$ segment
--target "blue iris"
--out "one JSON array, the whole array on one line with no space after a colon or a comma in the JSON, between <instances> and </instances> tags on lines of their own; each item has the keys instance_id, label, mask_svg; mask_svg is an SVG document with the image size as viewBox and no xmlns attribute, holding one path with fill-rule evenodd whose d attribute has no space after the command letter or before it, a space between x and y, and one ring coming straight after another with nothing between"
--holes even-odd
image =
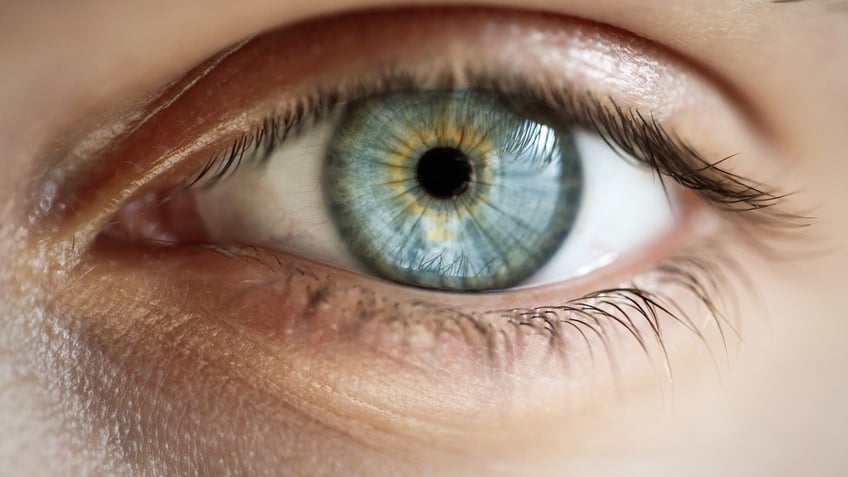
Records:
<instances>
[{"instance_id":1,"label":"blue iris","mask_svg":"<svg viewBox=\"0 0 848 477\"><path fill-rule=\"evenodd\" d=\"M364 99L347 105L327 151L324 173L324 187L333 218L344 242L359 260L378 275L394 281L422 287L462 291L497 289L517 285L540 269L560 247L573 226L582 193L582 169L572 130L557 126L537 105L490 92L458 90L397 93Z\"/></svg>"}]
</instances>

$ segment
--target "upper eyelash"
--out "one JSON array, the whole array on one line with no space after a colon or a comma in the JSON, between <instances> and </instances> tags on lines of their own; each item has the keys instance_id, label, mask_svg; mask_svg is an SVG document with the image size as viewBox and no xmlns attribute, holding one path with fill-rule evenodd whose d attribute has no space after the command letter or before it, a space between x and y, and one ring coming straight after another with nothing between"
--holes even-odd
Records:
<instances>
[{"instance_id":1,"label":"upper eyelash","mask_svg":"<svg viewBox=\"0 0 848 477\"><path fill-rule=\"evenodd\" d=\"M274 149L312 124L317 123L348 101L389 93L419 89L450 89L458 86L461 78L465 80L463 87L484 89L525 101L534 101L560 113L559 120L587 129L597 134L611 147L655 171L666 189L668 179L694 192L716 209L723 212L745 212L741 227L769 228L772 233L785 233L807 225L811 217L774 207L784 203L785 196L723 168L722 164L734 155L709 161L684 141L667 130L659 120L638 110L624 107L611 97L602 101L591 94L572 90L566 87L554 88L533 84L521 77L468 69L460 74L441 72L430 78L421 79L401 69L387 67L372 79L329 88L316 88L312 93L299 96L280 113L267 116L252 130L239 136L218 152L182 184L176 192L195 186L211 187L239 169L244 162L261 163L268 159ZM756 237L754 233L747 233L750 238Z\"/></svg>"}]
</instances>

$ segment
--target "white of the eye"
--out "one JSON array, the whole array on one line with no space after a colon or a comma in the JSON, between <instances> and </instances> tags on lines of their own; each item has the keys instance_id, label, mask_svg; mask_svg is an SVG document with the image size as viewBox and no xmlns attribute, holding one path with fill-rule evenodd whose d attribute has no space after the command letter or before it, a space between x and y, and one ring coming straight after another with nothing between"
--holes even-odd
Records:
<instances>
[{"instance_id":1,"label":"white of the eye","mask_svg":"<svg viewBox=\"0 0 848 477\"><path fill-rule=\"evenodd\" d=\"M308 132L287 139L285 145L272 153L261 168L246 164L230 177L216 186L202 192L197 197L197 206L211 236L219 240L240 242L266 246L340 267L358 270L363 268L348 251L330 216L323 199L322 184L322 158L338 118L330 118L308 128Z\"/></svg>"},{"instance_id":2,"label":"white of the eye","mask_svg":"<svg viewBox=\"0 0 848 477\"><path fill-rule=\"evenodd\" d=\"M576 144L583 160L584 185L581 205L572 230L562 245L549 262L525 282L524 286L554 282L585 275L614 262L625 254L639 251L671 229L675 219L673 205L669 203L659 178L656 173L647 167L638 165L633 158L621 155L596 134L581 131L576 134Z\"/></svg>"},{"instance_id":3,"label":"white of the eye","mask_svg":"<svg viewBox=\"0 0 848 477\"><path fill-rule=\"evenodd\" d=\"M339 236L324 202L321 185L323 153L334 129L334 121L327 119L276 150L262 167L245 166L227 180L197 195L198 208L213 238L263 245L344 268L365 271L347 249L343 238ZM595 134L578 131L576 141L582 160L584 178L582 202L572 231L550 261L521 286L526 286L561 281L590 273L613 262L623 255L643 248L669 230L674 222L673 210L655 173L622 157Z\"/></svg>"}]
</instances>

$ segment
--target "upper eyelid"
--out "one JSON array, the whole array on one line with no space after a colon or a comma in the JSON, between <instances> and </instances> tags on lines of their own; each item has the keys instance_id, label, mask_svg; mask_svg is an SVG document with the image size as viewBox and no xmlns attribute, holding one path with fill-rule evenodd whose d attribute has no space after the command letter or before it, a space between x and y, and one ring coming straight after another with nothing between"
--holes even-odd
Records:
<instances>
[{"instance_id":1,"label":"upper eyelid","mask_svg":"<svg viewBox=\"0 0 848 477\"><path fill-rule=\"evenodd\" d=\"M793 238L801 235L811 218L787 210L783 203L784 196L723 169L723 158L710 163L696 151L670 133L658 122L635 111L622 108L612 101L609 107L591 101L580 103L579 94L574 97L558 97L557 101L567 101L548 105L565 107L569 114L587 114L595 120L591 124L607 143L687 189L692 190L716 210L729 214L723 218L730 219L741 236L763 250L774 250L771 240L777 238ZM212 187L241 166L242 161L264 161L275 148L285 141L290 128L284 127L281 135L278 119L266 119L261 127L240 137L223 150L223 154L208 161L199 174L190 177L186 188L199 184L204 187ZM245 159L247 151L259 152L258 158ZM325 106L331 111L339 103L332 103ZM530 97L538 99L542 95Z\"/></svg>"},{"instance_id":2,"label":"upper eyelid","mask_svg":"<svg viewBox=\"0 0 848 477\"><path fill-rule=\"evenodd\" d=\"M229 140L228 135L237 137L250 128L244 122L244 110L234 114L230 113L228 121L222 119L216 109L197 100L205 101L207 83L214 85L222 80L215 70L201 65L198 69L203 75L194 74L175 84L171 91L161 97L160 101L169 103L168 107L162 108L155 102L152 107L158 109L157 114L151 115L148 121L141 124L127 136L119 140L107 156L119 157L124 162L116 165L130 166L118 170L106 160L98 161L98 169L82 176L87 180L82 184L72 184L70 188L81 192L75 198L73 192L64 191L63 197L71 196L64 209L78 212L87 209L84 200L92 200L82 192L96 190L100 196L128 197L139 191L125 189L128 184L150 184L162 171L169 170L169 175L178 176L181 167L183 176L192 174L185 158L194 157L214 144L226 144ZM657 68L657 75L670 74L674 85L679 73L685 84L698 76L675 60L673 56L666 56L657 46L602 25L592 25L575 19L554 19L529 12L529 18L548 23L548 28L558 34L563 21L580 34L579 38L569 40L553 39L557 41L565 41L564 48L568 50L568 41L576 41L578 45L572 45L578 55L577 61L593 61L592 56L588 59L580 57L586 51L594 51L594 55L611 55L616 65L633 67L646 57L647 63L640 67ZM220 55L205 64L218 62L231 69L230 58L242 58L244 51L237 51L232 56ZM81 222L98 221L102 223L115 211L116 203L111 209L98 209L99 219L90 218ZM270 44L273 52L275 35L291 35L293 30L289 29L263 37L266 45ZM164 152L150 151L148 146L140 143L150 137L155 137L157 149ZM223 77L228 81L238 81L242 72L236 69ZM295 77L295 83L289 81L275 87L284 89L298 85ZM623 44L627 46L620 51L609 51L609 45L618 46ZM188 107L191 121L185 121L185 112L179 107ZM175 118L177 126L186 125L185 132L173 128ZM294 27L294 33L300 34L299 28L305 28L309 32L310 24L304 27ZM198 125L196 118L205 118L207 125ZM455 17L458 13L451 11L447 19L456 21ZM517 18L515 12L507 12L509 20ZM513 31L515 38L520 40L525 32L521 31L517 34ZM94 236L78 237L84 243ZM640 93L627 98L631 100L640 98ZM583 81L592 82L593 78L583 77ZM261 57L263 61L280 58ZM652 114L662 114L660 110L652 110ZM106 183L111 183L111 191L107 190ZM260 58L253 52L255 62ZM175 133L184 137L174 139ZM311 34L324 34L313 30ZM434 14L427 11L421 11L425 14ZM627 63L636 59L638 63ZM286 57L278 51L278 56ZM499 15L491 12L486 15ZM296 96L296 92L287 93ZM223 132L229 128L230 133ZM605 58L601 56L596 61ZM366 20L371 18L362 16ZM268 108L267 104L261 107Z\"/></svg>"},{"instance_id":3,"label":"upper eyelid","mask_svg":"<svg viewBox=\"0 0 848 477\"><path fill-rule=\"evenodd\" d=\"M559 89L547 90L543 87L513 79L502 81L495 79L496 74L468 80L470 87L482 87L506 94L528 94L527 100L544 102L547 107L558 108L562 116L558 119L592 129L599 134L610 144L688 188L702 194L704 198L727 211L748 211L768 208L781 200L781 196L722 169L720 164L727 158L719 158L712 163L665 129L660 121L637 110L630 109L612 99L601 101L588 94ZM399 89L414 88L415 79L401 74L397 76L390 73L380 76L380 84L374 92L368 92L365 86L352 88L361 96L347 97L335 90L318 92L289 107L283 115L265 117L260 124L222 148L186 182L185 188L200 184L205 187L211 186L235 172L249 156L259 155L249 161L263 162L275 148L313 121L320 121L323 116L350 99L359 99L374 94L384 94ZM436 88L451 88L454 80L446 75Z\"/></svg>"},{"instance_id":4,"label":"upper eyelid","mask_svg":"<svg viewBox=\"0 0 848 477\"><path fill-rule=\"evenodd\" d=\"M261 6L257 4L238 4L239 21L233 21L233 15L217 8L213 13L218 15L220 24L197 24L197 18L191 10L155 12L144 9L133 14L133 26L140 28L156 28L162 35L145 39L161 41L163 45L173 44L176 36L189 35L199 27L224 32L208 43L193 44L191 48L178 50L159 47L158 51L165 54L150 55L138 48L156 49L155 43L134 44L130 41L136 37L131 34L116 36L110 44L136 59L132 64L138 66L138 72L154 72L160 79L145 83L153 91L168 74L176 75L185 70L185 63L210 55L215 51L254 32L270 29L283 20L291 23L302 21L309 15L322 15L330 12L307 6L294 16L290 10L281 5L277 8L271 5ZM697 59L700 64L715 66L716 62L698 53L698 43L684 42L680 32L652 28L657 23L644 16L645 12L610 9L604 1L556 6L554 14L569 14L595 21L604 22L629 31L662 44L679 46L688 59ZM64 53L67 57L78 57L67 53L90 43L102 44L102 30L107 28L100 23L105 20L91 14L86 20L91 20L83 30L65 32L63 36L71 40L63 44L67 49L57 48L53 50L58 56ZM783 6L779 3L767 2L756 8L756 14L767 24L771 15L784 21L783 12L797 12L796 5L805 11L817 13L828 12L827 8L814 8L835 4L825 1L804 1ZM58 151L53 145L49 146L55 151L45 156L42 161L52 169L79 169L79 162L85 162L86 157L68 154L73 145L60 144ZM110 98L103 95L102 83L122 84L122 78L113 78L113 69L100 67L89 68L91 74L78 84L96 85L99 100ZM114 90L116 101L124 102L127 96L139 96L139 74L130 72L133 83ZM44 33L42 25L32 21L36 16L24 16L18 19L27 27L9 30L15 33L26 31L39 35ZM669 9L665 12L670 22L682 21L687 13L686 9ZM708 14L695 17L696 22L702 19L704 23L721 17ZM368 2L357 2L351 9L369 8ZM36 187L31 195L44 196L44 187ZM99 133L91 140L95 145L101 143L103 134ZM78 24L60 23L52 26L66 26L70 28L79 28ZM80 141L85 139L73 131L63 131L62 135L77 135ZM41 182L54 181L56 177L40 177ZM248 22L254 25L252 32L245 29ZM63 103L56 102L56 110L63 110ZM108 136L111 125L101 131ZM97 59L97 49L89 59ZM98 78L95 73L112 75ZM154 57L153 63L145 63L146 59ZM31 92L32 85L21 85ZM182 22L176 15L186 15ZM705 32L704 41L712 38ZM174 51L179 51L184 57L178 57ZM56 16L61 15L60 11L53 9ZM11 13L25 10L13 9ZM122 12L130 14L124 7Z\"/></svg>"},{"instance_id":5,"label":"upper eyelid","mask_svg":"<svg viewBox=\"0 0 848 477\"><path fill-rule=\"evenodd\" d=\"M362 82L348 78L329 79L343 85L307 88L304 93L294 92L285 96L290 103L275 107L288 114L281 117L272 109L269 117L254 113L251 122L260 126L240 123L236 129L240 134L212 150L213 159L196 166L202 172L184 175L190 185L201 179L214 181L226 175L233 165L241 162L247 152L257 148L272 149L276 143L282 141L291 127L296 128L305 120L349 99L388 92L395 88L416 88L420 84L448 88L456 82L463 82L473 87L484 86L509 93L511 87L523 91L535 91L529 96L564 108L567 117L576 117L579 110L594 121L588 124L620 148L680 183L699 192L704 198L725 211L748 211L745 220L782 228L787 223L786 217L771 214L772 206L781 201L781 197L723 170L712 162L721 162L722 157L710 161L700 156L697 151L664 128L653 112L643 112L610 99L605 107L589 93L575 91L565 82L552 88L551 92L533 82L514 77L496 81L499 72L475 73L473 69L460 72L459 79L451 75L457 72L451 69L437 70L422 80L402 68L383 63L378 72L370 72ZM623 43L631 49L625 53L626 57L639 56L632 48L639 45L638 41L624 39ZM224 77L229 81L237 81L239 69L229 65L230 77ZM657 49L646 44L647 63L660 60L649 57ZM622 34L612 31L612 42ZM253 59L261 58L256 52L251 52ZM274 42L265 37L266 44ZM377 86L369 85L376 79Z\"/></svg>"}]
</instances>

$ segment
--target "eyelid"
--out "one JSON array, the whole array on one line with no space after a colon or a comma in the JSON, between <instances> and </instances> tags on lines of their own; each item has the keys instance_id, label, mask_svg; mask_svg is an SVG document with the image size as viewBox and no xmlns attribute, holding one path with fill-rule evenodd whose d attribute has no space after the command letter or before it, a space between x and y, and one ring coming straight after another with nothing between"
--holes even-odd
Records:
<instances>
[{"instance_id":1,"label":"eyelid","mask_svg":"<svg viewBox=\"0 0 848 477\"><path fill-rule=\"evenodd\" d=\"M481 87L508 92L517 85L530 98L560 106L568 121L574 119L576 110L591 118L589 126L614 145L699 193L725 210L763 209L780 199L714 167L674 133L667 131L663 123L695 110L710 118L732 116L732 108L721 108L721 94L678 59L647 42L605 26L537 14L449 11L409 11L401 13L369 13L321 20L257 38L225 58L170 108L164 109L153 128L187 112L179 106L192 108L195 114L183 130L198 139L158 157L166 167L158 167L173 180L215 180L223 177L254 145L270 149L291 131L343 102L393 90L461 86ZM146 179L135 182L165 190L182 188L185 184ZM518 65L536 63L532 80L523 78ZM362 58L351 54L351 49L364 46L372 46ZM498 40L514 50L505 52L485 43ZM380 41L402 33L407 36L385 46ZM230 101L220 105L206 99L220 97L237 102L235 109ZM417 38L432 38L431 43L413 42ZM475 70L472 60L486 65ZM342 40L333 34L341 32L346 35ZM506 80L492 80L505 74ZM433 54L442 50L446 57Z\"/></svg>"},{"instance_id":2,"label":"eyelid","mask_svg":"<svg viewBox=\"0 0 848 477\"><path fill-rule=\"evenodd\" d=\"M703 89L684 65L651 44L607 27L547 15L486 12L444 11L418 11L401 14L375 13L319 21L258 38L226 58L175 101L113 145L98 166L85 174L83 184L73 184L59 195L66 198L65 209L77 214L87 210L99 215L78 221L103 223L118 209L115 200L93 211L88 206L104 196L124 200L167 171L169 176L187 175L198 166L196 159L248 130L251 118L261 117L303 93L305 86L371 72L375 65L422 59L421 70L435 63L448 63L459 69L465 61L490 59L516 69L524 59L541 55L548 76L579 90L581 84L591 84L593 90L602 89L596 82L606 83L610 97L619 96L630 105L645 105L644 88L631 90L627 79L636 72L642 85L652 85L656 93L672 91L683 95L688 87ZM667 98L649 109L656 119L668 114L673 96L652 95L653 100ZM490 44L497 36L513 45L515 55L506 57ZM386 48L366 50L366 55L354 54L368 42L373 46L382 43ZM407 35L386 46L386 36L406 31ZM196 79L191 76L173 87L177 91ZM413 17L417 34L404 30ZM414 38L433 38L428 47ZM592 69L575 68L588 62L596 66ZM429 54L433 50L446 52L447 57ZM163 95L161 101L170 101L173 91ZM468 38L475 38L480 45L468 44ZM335 35L350 28L342 39ZM565 58L578 63L559 64Z\"/></svg>"},{"instance_id":3,"label":"eyelid","mask_svg":"<svg viewBox=\"0 0 848 477\"><path fill-rule=\"evenodd\" d=\"M342 92L362 93L369 80L406 62L421 61L414 73L446 62L448 71L468 81L486 80L487 76L473 74L464 62L491 59L500 69L489 65L490 72L514 71L515 56L503 57L503 51L484 44L477 50L463 39L502 41L527 48L541 47L540 51L522 51L518 61L539 55L549 67L532 76L540 85L549 80L552 91L589 91L590 114L608 116L604 121L594 121L601 135L621 147L630 143L633 155L694 188L733 209L756 209L745 216L771 220L766 207L780 198L750 186L748 182L713 167L660 123L665 118L691 117L694 110L711 119L734 117L732 107L722 107L721 95L687 66L650 43L612 29L576 20L529 13L462 11L408 11L401 13L375 13L320 20L255 39L236 50L215 59L182 81L160 99L168 106L151 105L159 111L114 146L85 184L62 196L68 199L66 219L88 226L73 237L83 250L128 199L144 197L146 192L177 190L218 152L238 151L249 145L246 136L256 122L278 111L288 111L299 119L307 116L323 93L330 92L329 104L346 98ZM633 75L656 80L641 82L657 90L673 92L661 104L651 103L658 95L640 98L625 108L616 104L634 95L627 78ZM591 60L601 65L609 74L600 79L546 56L552 44L563 50L556 55L576 57L579 65ZM442 66L429 75L397 74L394 80L417 86L455 80ZM400 41L357 58L350 54L356 43L367 40L375 44L400 31L410 34L405 43ZM437 57L413 39L433 38L435 45L448 51L448 58ZM681 152L692 155L672 171L657 165ZM416 35L391 22L415 20ZM696 98L674 103L675 95L690 91ZM658 156L650 151L658 143L664 152ZM593 98L595 94L608 98L606 106ZM651 134L634 133L633 125ZM343 83L336 90L325 85ZM451 24L457 32L451 38ZM339 39L337 32L349 34ZM513 77L505 81L521 82Z\"/></svg>"}]
</instances>

